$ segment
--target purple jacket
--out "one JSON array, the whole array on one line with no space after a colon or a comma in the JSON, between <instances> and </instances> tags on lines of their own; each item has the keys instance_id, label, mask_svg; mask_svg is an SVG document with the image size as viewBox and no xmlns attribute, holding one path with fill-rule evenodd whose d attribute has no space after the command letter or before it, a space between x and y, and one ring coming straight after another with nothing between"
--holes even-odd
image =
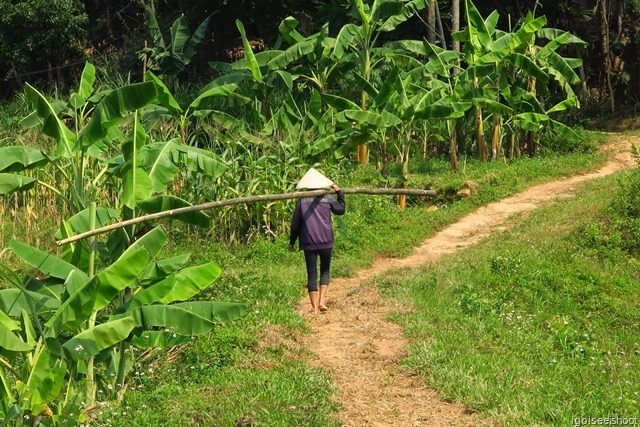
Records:
<instances>
[{"instance_id":1,"label":"purple jacket","mask_svg":"<svg viewBox=\"0 0 640 427\"><path fill-rule=\"evenodd\" d=\"M314 198L306 198L298 199L291 223L290 236L290 244L294 245L297 239L300 239L299 246L301 250L315 250L332 248L334 243L334 236L331 221L331 213L341 215L345 213L346 206L344 196L342 191L337 191L337 201L330 195L318 196Z\"/></svg>"}]
</instances>

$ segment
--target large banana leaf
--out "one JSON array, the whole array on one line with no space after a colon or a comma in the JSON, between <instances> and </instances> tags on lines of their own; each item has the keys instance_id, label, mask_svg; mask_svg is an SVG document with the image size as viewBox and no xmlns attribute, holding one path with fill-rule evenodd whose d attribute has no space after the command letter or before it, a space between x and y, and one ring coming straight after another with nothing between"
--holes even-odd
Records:
<instances>
[{"instance_id":1,"label":"large banana leaf","mask_svg":"<svg viewBox=\"0 0 640 427\"><path fill-rule=\"evenodd\" d=\"M138 120L137 110L134 114L132 137L122 144L122 151L125 162L121 169L121 173L123 182L122 195L122 203L131 209L135 208L138 201L144 200L149 198L153 191L153 186L152 181L144 168L138 153L140 149L144 144L146 140L146 132L144 128Z\"/></svg>"},{"instance_id":2,"label":"large banana leaf","mask_svg":"<svg viewBox=\"0 0 640 427\"><path fill-rule=\"evenodd\" d=\"M546 114L549 115L552 113L560 111L564 111L577 105L578 105L578 99L574 97L570 97L560 102L552 107L546 111Z\"/></svg>"},{"instance_id":3,"label":"large banana leaf","mask_svg":"<svg viewBox=\"0 0 640 427\"><path fill-rule=\"evenodd\" d=\"M490 50L493 41L484 20L471 0L465 0L466 19L467 19L470 51L475 55L479 55Z\"/></svg>"},{"instance_id":4,"label":"large banana leaf","mask_svg":"<svg viewBox=\"0 0 640 427\"><path fill-rule=\"evenodd\" d=\"M546 38L550 41L545 45L540 53L542 57L546 56L547 52L556 51L560 46L567 45L572 45L583 48L588 46L587 42L572 34L566 31L553 28L542 28L537 33L538 37Z\"/></svg>"},{"instance_id":5,"label":"large banana leaf","mask_svg":"<svg viewBox=\"0 0 640 427\"><path fill-rule=\"evenodd\" d=\"M351 129L348 129L329 134L324 137L317 140L309 149L309 154L313 156L317 155L327 150L332 149L336 149L338 144L345 141L348 137L355 132Z\"/></svg>"},{"instance_id":6,"label":"large banana leaf","mask_svg":"<svg viewBox=\"0 0 640 427\"><path fill-rule=\"evenodd\" d=\"M57 309L45 324L45 328L44 334L45 338L56 338L64 330L75 332L75 329L89 318L94 312L93 308L95 303L99 282L96 276L90 280L84 280L82 285L74 286L74 291L71 293L67 292L65 300Z\"/></svg>"},{"instance_id":7,"label":"large banana leaf","mask_svg":"<svg viewBox=\"0 0 640 427\"><path fill-rule=\"evenodd\" d=\"M31 169L40 167L52 160L46 155L36 148L25 146L10 146L8 147L0 147L0 172L19 172L27 169Z\"/></svg>"},{"instance_id":8,"label":"large banana leaf","mask_svg":"<svg viewBox=\"0 0 640 427\"><path fill-rule=\"evenodd\" d=\"M134 281L142 272L146 266L157 254L167 241L167 237L161 227L157 227L152 230L141 237L134 243L111 265L98 273L95 277L99 283L95 300L94 310L97 311L107 306L118 293Z\"/></svg>"},{"instance_id":9,"label":"large banana leaf","mask_svg":"<svg viewBox=\"0 0 640 427\"><path fill-rule=\"evenodd\" d=\"M283 38L288 44L293 45L302 42L304 38L296 29L299 23L298 20L293 17L289 16L282 20L278 28L279 31Z\"/></svg>"},{"instance_id":10,"label":"large banana leaf","mask_svg":"<svg viewBox=\"0 0 640 427\"><path fill-rule=\"evenodd\" d=\"M552 123L553 130L557 132L561 135L567 138L575 140L579 140L580 136L572 129L568 126L562 123L552 119L550 119L551 125Z\"/></svg>"},{"instance_id":11,"label":"large banana leaf","mask_svg":"<svg viewBox=\"0 0 640 427\"><path fill-rule=\"evenodd\" d=\"M532 113L521 113L516 115L514 119L515 124L519 127L526 130L530 131L537 132L543 127L543 123L547 123L549 121L549 117L545 114L536 113Z\"/></svg>"},{"instance_id":12,"label":"large banana leaf","mask_svg":"<svg viewBox=\"0 0 640 427\"><path fill-rule=\"evenodd\" d=\"M127 339L134 328L134 320L130 316L110 321L109 321L87 329L76 335L70 339L62 346L68 356L74 360L87 359L88 357L97 355L100 351L113 346Z\"/></svg>"},{"instance_id":13,"label":"large banana leaf","mask_svg":"<svg viewBox=\"0 0 640 427\"><path fill-rule=\"evenodd\" d=\"M73 150L76 142L76 136L63 122L57 115L55 110L50 102L37 90L27 83L25 83L25 90L27 97L36 110L37 117L42 125L42 132L46 135L55 139L57 146L56 154L60 156L71 157L75 154ZM23 120L23 125L28 123Z\"/></svg>"},{"instance_id":14,"label":"large banana leaf","mask_svg":"<svg viewBox=\"0 0 640 427\"><path fill-rule=\"evenodd\" d=\"M78 91L71 94L69 101L70 106L77 110L86 105L86 100L90 97L93 92L93 85L95 81L95 68L92 63L87 62L84 67L78 89Z\"/></svg>"},{"instance_id":15,"label":"large banana leaf","mask_svg":"<svg viewBox=\"0 0 640 427\"><path fill-rule=\"evenodd\" d=\"M507 55L507 60L517 68L526 72L527 74L535 77L542 82L545 83L547 82L549 77L548 74L533 61L525 55L517 53L514 53L508 56Z\"/></svg>"},{"instance_id":16,"label":"large banana leaf","mask_svg":"<svg viewBox=\"0 0 640 427\"><path fill-rule=\"evenodd\" d=\"M158 195L139 202L137 205L142 211L148 214L176 209L191 206L193 205L188 202L175 196L167 195ZM195 211L179 215L175 215L172 217L186 223L207 228L210 227L210 217L202 211Z\"/></svg>"},{"instance_id":17,"label":"large banana leaf","mask_svg":"<svg viewBox=\"0 0 640 427\"><path fill-rule=\"evenodd\" d=\"M25 191L30 189L34 186L37 181L36 179L22 175L15 174L11 173L0 173L0 195L4 195L9 194L15 191Z\"/></svg>"},{"instance_id":18,"label":"large banana leaf","mask_svg":"<svg viewBox=\"0 0 640 427\"><path fill-rule=\"evenodd\" d=\"M200 265L184 269L172 274L168 277L153 285L137 293L131 302L130 307L133 308L158 302L166 304L176 301L184 301L192 297L207 287L219 277L221 270L218 264L214 262Z\"/></svg>"},{"instance_id":19,"label":"large banana leaf","mask_svg":"<svg viewBox=\"0 0 640 427\"><path fill-rule=\"evenodd\" d=\"M189 108L195 109L200 107L202 101L207 100L213 98L225 98L229 96L237 89L238 85L237 83L229 83L218 86L215 86L208 89L200 94L189 106Z\"/></svg>"},{"instance_id":20,"label":"large banana leaf","mask_svg":"<svg viewBox=\"0 0 640 427\"><path fill-rule=\"evenodd\" d=\"M71 331L88 319L92 314L108 305L117 293L135 280L151 259L155 257L168 238L161 227L156 227L135 242L111 265L83 284L75 284L67 290L63 303L46 323L47 329L44 336L55 337L64 329Z\"/></svg>"},{"instance_id":21,"label":"large banana leaf","mask_svg":"<svg viewBox=\"0 0 640 427\"><path fill-rule=\"evenodd\" d=\"M227 168L227 167L215 154L210 151L187 145L182 144L177 146L173 153L173 163L185 165L188 169L210 177L217 178L223 175Z\"/></svg>"},{"instance_id":22,"label":"large banana leaf","mask_svg":"<svg viewBox=\"0 0 640 427\"><path fill-rule=\"evenodd\" d=\"M188 65L193 57L196 53L198 47L204 38L206 33L207 26L213 14L217 13L216 11L205 18L191 35L188 40L188 41L182 50L184 55L185 60L184 65Z\"/></svg>"},{"instance_id":23,"label":"large banana leaf","mask_svg":"<svg viewBox=\"0 0 640 427\"><path fill-rule=\"evenodd\" d=\"M381 4L381 7L375 8L373 15L373 20L385 20L385 21L380 28L381 31L392 31L399 25L409 19L417 13L428 6L430 0L412 0L407 2L386 2ZM400 3L400 7L398 11L397 3Z\"/></svg>"},{"instance_id":24,"label":"large banana leaf","mask_svg":"<svg viewBox=\"0 0 640 427\"><path fill-rule=\"evenodd\" d=\"M180 170L173 161L173 152L177 149L178 145L175 139L167 142L161 142L146 144L141 148L139 153L140 159L146 171L152 182L152 187L154 192L161 192Z\"/></svg>"},{"instance_id":25,"label":"large banana leaf","mask_svg":"<svg viewBox=\"0 0 640 427\"><path fill-rule=\"evenodd\" d=\"M365 123L376 128L386 128L399 125L403 122L394 115L386 111L380 113L364 110L347 110L341 113L351 120L360 123Z\"/></svg>"},{"instance_id":26,"label":"large banana leaf","mask_svg":"<svg viewBox=\"0 0 640 427\"><path fill-rule=\"evenodd\" d=\"M13 332L11 328L7 324L4 320L0 319L0 351L21 352L27 352L32 350L34 346L29 344L25 342ZM5 313L0 312L0 317L5 316L3 317L14 323L16 323L3 314Z\"/></svg>"},{"instance_id":27,"label":"large banana leaf","mask_svg":"<svg viewBox=\"0 0 640 427\"><path fill-rule=\"evenodd\" d=\"M40 414L48 404L58 398L65 378L66 371L66 363L63 359L59 359L52 355L47 348L43 346L35 355L33 362L33 366L26 384L19 381L15 383L22 400L19 405L24 409L28 409L34 414Z\"/></svg>"},{"instance_id":28,"label":"large banana leaf","mask_svg":"<svg viewBox=\"0 0 640 427\"><path fill-rule=\"evenodd\" d=\"M343 57L345 53L353 46L355 46L362 41L362 31L361 27L351 23L343 26L340 30L336 38L333 53L334 56L339 59Z\"/></svg>"},{"instance_id":29,"label":"large banana leaf","mask_svg":"<svg viewBox=\"0 0 640 427\"><path fill-rule=\"evenodd\" d=\"M580 82L580 78L576 73L573 68L580 65L580 60L571 61L561 56L555 52L550 52L546 60L553 69L548 71L551 72L561 85L566 86L565 82L572 84L577 84Z\"/></svg>"},{"instance_id":30,"label":"large banana leaf","mask_svg":"<svg viewBox=\"0 0 640 427\"><path fill-rule=\"evenodd\" d=\"M138 283L143 286L156 282L166 277L171 274L188 266L191 262L191 256L188 252L174 257L167 258L149 263L138 277Z\"/></svg>"},{"instance_id":31,"label":"large banana leaf","mask_svg":"<svg viewBox=\"0 0 640 427\"><path fill-rule=\"evenodd\" d=\"M199 335L210 332L217 322L224 322L241 317L245 312L246 308L245 304L227 303L219 303L207 301L185 303L170 305L151 305L138 307L130 311L136 325L145 329L160 327L178 335Z\"/></svg>"},{"instance_id":32,"label":"large banana leaf","mask_svg":"<svg viewBox=\"0 0 640 427\"><path fill-rule=\"evenodd\" d=\"M244 49L244 54L246 62L245 67L251 72L253 77L255 81L261 82L263 80L263 76L260 70L259 64L257 62L251 46L247 38L245 28L240 20L236 20L236 25L241 35L242 40Z\"/></svg>"},{"instance_id":33,"label":"large banana leaf","mask_svg":"<svg viewBox=\"0 0 640 427\"><path fill-rule=\"evenodd\" d=\"M74 215L65 222L69 228L65 237L70 237L69 230L78 235L79 234L90 230L90 211L88 208ZM98 207L96 210L96 214L95 218L96 228L109 224L114 219L119 218L121 211L117 209ZM63 238L63 232L60 228L56 233L54 237L59 240L59 239Z\"/></svg>"},{"instance_id":34,"label":"large banana leaf","mask_svg":"<svg viewBox=\"0 0 640 427\"><path fill-rule=\"evenodd\" d=\"M323 101L327 103L330 106L340 111L346 110L348 109L352 109L356 110L361 108L355 103L345 98L335 95L325 93L321 95Z\"/></svg>"},{"instance_id":35,"label":"large banana leaf","mask_svg":"<svg viewBox=\"0 0 640 427\"><path fill-rule=\"evenodd\" d=\"M302 41L298 42L284 51L281 52L267 63L267 67L271 70L281 69L315 51L317 47L318 43L317 37L311 37Z\"/></svg>"},{"instance_id":36,"label":"large banana leaf","mask_svg":"<svg viewBox=\"0 0 640 427\"><path fill-rule=\"evenodd\" d=\"M240 303L219 302L205 301L189 301L175 304L171 307L178 307L198 315L216 322L229 322L237 319L245 315L247 307L246 304Z\"/></svg>"},{"instance_id":37,"label":"large banana leaf","mask_svg":"<svg viewBox=\"0 0 640 427\"><path fill-rule=\"evenodd\" d=\"M147 71L145 75L145 80L155 83L157 90L157 99L161 105L167 108L172 111L178 112L182 112L182 109L173 96L170 91L164 83L151 71Z\"/></svg>"},{"instance_id":38,"label":"large banana leaf","mask_svg":"<svg viewBox=\"0 0 640 427\"><path fill-rule=\"evenodd\" d=\"M47 313L57 310L60 305L60 301L55 298L35 292L29 291L24 292L18 289L4 289L0 291L0 309L8 316L16 318L26 311L30 313L34 311L39 315L47 318Z\"/></svg>"},{"instance_id":39,"label":"large banana leaf","mask_svg":"<svg viewBox=\"0 0 640 427\"><path fill-rule=\"evenodd\" d=\"M83 272L73 265L62 260L52 255L17 240L11 240L10 246L14 253L30 265L45 274L54 277L64 280L73 271L83 274Z\"/></svg>"},{"instance_id":40,"label":"large banana leaf","mask_svg":"<svg viewBox=\"0 0 640 427\"><path fill-rule=\"evenodd\" d=\"M509 41L509 49L512 50L522 49L535 44L535 32L544 27L547 22L546 17L543 16L533 19L532 16L528 16L526 21L513 35L513 36Z\"/></svg>"},{"instance_id":41,"label":"large banana leaf","mask_svg":"<svg viewBox=\"0 0 640 427\"><path fill-rule=\"evenodd\" d=\"M78 143L81 147L86 148L95 145L102 150L108 148L107 141L103 141L109 136L108 129L118 124L123 118L127 114L147 105L156 99L157 95L156 83L152 81L148 82L138 83L122 87L109 92L100 102L97 106L88 125L81 131Z\"/></svg>"},{"instance_id":42,"label":"large banana leaf","mask_svg":"<svg viewBox=\"0 0 640 427\"><path fill-rule=\"evenodd\" d=\"M12 319L2 310L0 310L0 325L6 328L11 332L12 331L20 330L20 326L18 322Z\"/></svg>"}]
</instances>

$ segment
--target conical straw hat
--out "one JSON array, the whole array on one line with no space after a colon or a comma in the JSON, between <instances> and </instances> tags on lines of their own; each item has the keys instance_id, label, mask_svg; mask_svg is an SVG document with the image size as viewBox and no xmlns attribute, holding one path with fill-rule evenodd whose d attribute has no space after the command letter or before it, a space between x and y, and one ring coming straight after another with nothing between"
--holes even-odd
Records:
<instances>
[{"instance_id":1,"label":"conical straw hat","mask_svg":"<svg viewBox=\"0 0 640 427\"><path fill-rule=\"evenodd\" d=\"M321 173L314 168L310 168L306 174L302 178L299 182L296 187L298 189L319 189L331 186L333 182Z\"/></svg>"}]
</instances>

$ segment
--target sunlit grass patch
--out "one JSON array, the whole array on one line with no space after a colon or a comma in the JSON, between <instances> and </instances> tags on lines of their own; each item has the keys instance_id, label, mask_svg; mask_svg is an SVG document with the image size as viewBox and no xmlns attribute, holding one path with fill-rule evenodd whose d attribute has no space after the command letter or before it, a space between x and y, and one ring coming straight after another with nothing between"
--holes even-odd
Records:
<instances>
[{"instance_id":1,"label":"sunlit grass patch","mask_svg":"<svg viewBox=\"0 0 640 427\"><path fill-rule=\"evenodd\" d=\"M610 188L616 182L613 177L584 185L577 196L531 213L515 228L466 251L442 260L437 265L414 272L393 273L380 282L387 295L412 303L414 311L395 316L415 342L412 355L405 363L424 375L428 384L448 396L508 425L568 425L572 417L588 414L636 415L640 398L637 386L640 381L640 299L637 292L639 260L621 254L617 264L602 264L593 254L578 246L573 231L594 220L611 198Z\"/></svg>"}]
</instances>

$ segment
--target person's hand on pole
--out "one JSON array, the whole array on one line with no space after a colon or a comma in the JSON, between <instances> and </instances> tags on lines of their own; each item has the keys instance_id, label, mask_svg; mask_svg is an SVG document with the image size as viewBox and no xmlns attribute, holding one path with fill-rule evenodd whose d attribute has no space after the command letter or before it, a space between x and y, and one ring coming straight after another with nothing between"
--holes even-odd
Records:
<instances>
[{"instance_id":1,"label":"person's hand on pole","mask_svg":"<svg viewBox=\"0 0 640 427\"><path fill-rule=\"evenodd\" d=\"M332 184L332 189L336 191L336 192L340 191L340 187L336 184L334 184L336 183Z\"/></svg>"}]
</instances>

